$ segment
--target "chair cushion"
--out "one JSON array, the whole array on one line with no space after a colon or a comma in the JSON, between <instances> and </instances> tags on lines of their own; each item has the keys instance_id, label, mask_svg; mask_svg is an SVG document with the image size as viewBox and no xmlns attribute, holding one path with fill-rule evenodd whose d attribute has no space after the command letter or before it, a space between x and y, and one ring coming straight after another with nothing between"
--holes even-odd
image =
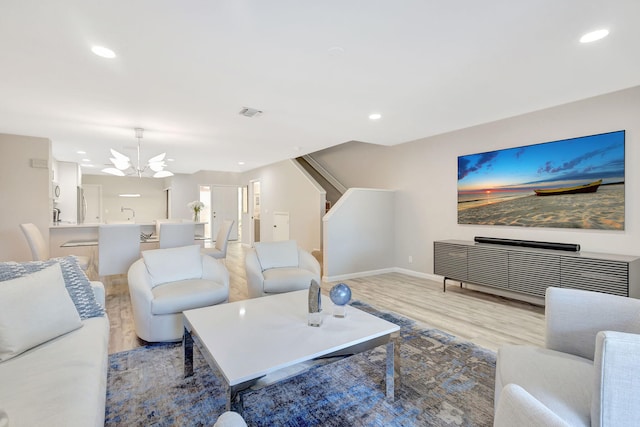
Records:
<instances>
[{"instance_id":1,"label":"chair cushion","mask_svg":"<svg viewBox=\"0 0 640 427\"><path fill-rule=\"evenodd\" d=\"M77 329L82 326L82 321L65 287L61 269L58 264L54 264L40 271L14 279L5 281L0 283L0 361L5 361L43 343Z\"/></svg>"},{"instance_id":2,"label":"chair cushion","mask_svg":"<svg viewBox=\"0 0 640 427\"><path fill-rule=\"evenodd\" d=\"M227 289L223 285L211 280L199 279L186 280L167 283L157 286L152 289L153 299L151 302L151 313L155 315L172 314L179 313L185 310L204 307L221 303L226 301L228 297Z\"/></svg>"},{"instance_id":3,"label":"chair cushion","mask_svg":"<svg viewBox=\"0 0 640 427\"><path fill-rule=\"evenodd\" d=\"M191 279L197 279L202 278L202 261L199 244L181 247L143 251L142 255L151 280L151 287L153 288L161 284Z\"/></svg>"},{"instance_id":4,"label":"chair cushion","mask_svg":"<svg viewBox=\"0 0 640 427\"><path fill-rule=\"evenodd\" d=\"M311 281L317 276L312 272L297 268L274 268L263 271L264 281L263 288L265 293L279 293L305 289L309 288Z\"/></svg>"},{"instance_id":5,"label":"chair cushion","mask_svg":"<svg viewBox=\"0 0 640 427\"><path fill-rule=\"evenodd\" d=\"M288 241L268 242L263 242L255 243L255 249L261 266L263 271L273 268L296 267L299 265L297 244L293 239Z\"/></svg>"},{"instance_id":6,"label":"chair cushion","mask_svg":"<svg viewBox=\"0 0 640 427\"><path fill-rule=\"evenodd\" d=\"M590 416L592 393L594 381L594 371L593 364L590 360L577 356L548 349L530 346L516 345L506 345L499 348L496 369L496 388L512 383L519 385L569 424L573 426L590 426Z\"/></svg>"}]
</instances>

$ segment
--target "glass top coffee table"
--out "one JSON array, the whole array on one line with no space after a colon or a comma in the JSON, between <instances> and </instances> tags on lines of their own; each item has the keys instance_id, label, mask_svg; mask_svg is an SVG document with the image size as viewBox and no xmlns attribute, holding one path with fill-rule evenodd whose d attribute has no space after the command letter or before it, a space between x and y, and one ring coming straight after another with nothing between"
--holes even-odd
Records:
<instances>
[{"instance_id":1,"label":"glass top coffee table","mask_svg":"<svg viewBox=\"0 0 640 427\"><path fill-rule=\"evenodd\" d=\"M350 306L346 318L335 318L331 314L329 299L323 296L323 324L319 327L307 326L308 302L308 292L303 290L270 296L184 311L185 332L183 341L185 377L193 375L193 343L195 342L208 364L222 374L226 383L226 409L230 411L232 402L240 391L250 386L258 379L268 374L316 358L353 354L386 344L387 357L385 369L386 391L387 398L393 400L395 383L400 380L399 349L399 326Z\"/></svg>"}]
</instances>

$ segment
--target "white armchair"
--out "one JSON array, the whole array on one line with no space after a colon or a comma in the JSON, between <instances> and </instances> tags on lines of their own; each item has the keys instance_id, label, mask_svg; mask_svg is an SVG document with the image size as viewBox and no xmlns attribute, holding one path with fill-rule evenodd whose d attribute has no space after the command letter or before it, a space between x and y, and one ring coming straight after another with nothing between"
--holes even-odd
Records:
<instances>
[{"instance_id":1,"label":"white armchair","mask_svg":"<svg viewBox=\"0 0 640 427\"><path fill-rule=\"evenodd\" d=\"M135 262L128 271L128 281L136 333L142 339L149 342L178 341L183 338L183 326L182 311L190 309L199 308L227 302L229 297L229 274L222 262L211 257L201 254L199 245L142 251L143 257Z\"/></svg>"},{"instance_id":2,"label":"white armchair","mask_svg":"<svg viewBox=\"0 0 640 427\"><path fill-rule=\"evenodd\" d=\"M312 279L321 284L320 273L320 266L317 260L308 252L298 247L295 241L264 242L256 243L246 254L245 265L249 298L253 298L273 294L305 289L309 287Z\"/></svg>"},{"instance_id":3,"label":"white armchair","mask_svg":"<svg viewBox=\"0 0 640 427\"><path fill-rule=\"evenodd\" d=\"M546 294L546 347L507 345L499 348L496 369L495 396L496 409L493 426L635 426L640 418L640 360L640 300L592 292L550 287Z\"/></svg>"}]
</instances>

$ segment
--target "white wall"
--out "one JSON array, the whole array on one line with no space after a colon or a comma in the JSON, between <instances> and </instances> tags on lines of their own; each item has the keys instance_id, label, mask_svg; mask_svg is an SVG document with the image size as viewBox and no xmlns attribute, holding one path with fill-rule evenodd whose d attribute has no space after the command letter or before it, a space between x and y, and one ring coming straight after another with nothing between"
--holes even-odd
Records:
<instances>
[{"instance_id":1,"label":"white wall","mask_svg":"<svg viewBox=\"0 0 640 427\"><path fill-rule=\"evenodd\" d=\"M242 182L240 173L232 172L200 171L191 175L181 174L177 174L167 179L167 187L171 187L171 208L170 217L174 218L191 219L193 215L192 211L187 207L188 203L199 199L199 185L210 185L240 186Z\"/></svg>"},{"instance_id":2,"label":"white wall","mask_svg":"<svg viewBox=\"0 0 640 427\"><path fill-rule=\"evenodd\" d=\"M482 236L573 243L578 243L584 251L640 255L640 171L637 165L640 158L640 86L630 89L524 115L390 147L384 147L358 143L349 143L314 153L313 157L346 186L388 188L396 191L395 230L396 234L395 266L416 272L433 273L433 241L444 239L472 240L476 236ZM626 129L626 181L625 231L586 230L526 227L457 225L457 156ZM408 262L409 255L413 257L413 264Z\"/></svg>"},{"instance_id":3,"label":"white wall","mask_svg":"<svg viewBox=\"0 0 640 427\"><path fill-rule=\"evenodd\" d=\"M297 241L298 245L304 249L310 251L321 248L321 227L325 197L325 192L316 183L309 179L307 174L290 159L261 168L250 171L243 174L243 184L248 185L251 180L259 180L261 184L260 190L261 212L260 218L261 230L260 235L261 241L273 241L273 234L274 212L288 212L290 221L290 238ZM243 220L243 243L249 232L248 215L244 215Z\"/></svg>"},{"instance_id":4,"label":"white wall","mask_svg":"<svg viewBox=\"0 0 640 427\"><path fill-rule=\"evenodd\" d=\"M96 184L102 186L102 216L104 222L113 222L124 221L131 217L131 211L120 212L122 207L134 208L136 222L150 222L159 218L166 218L166 205L165 192L166 184L164 179L149 178L90 175L84 174L82 180L83 184ZM142 196L138 198L127 198L119 197L120 194L129 194L137 193ZM66 218L64 211L62 219Z\"/></svg>"},{"instance_id":5,"label":"white wall","mask_svg":"<svg viewBox=\"0 0 640 427\"><path fill-rule=\"evenodd\" d=\"M323 222L324 247L323 254L323 280L328 281L346 280L351 277L374 274L378 274L395 266L394 256L395 252L394 211L394 192L387 190L350 188L324 217Z\"/></svg>"},{"instance_id":6,"label":"white wall","mask_svg":"<svg viewBox=\"0 0 640 427\"><path fill-rule=\"evenodd\" d=\"M49 139L5 134L0 134L0 198L1 202L0 215L0 260L26 261L31 259L31 253L26 240L19 226L22 223L32 222L40 229L48 243L48 231L52 218L51 181L51 143ZM44 168L32 168L30 159L40 159L45 161L48 166Z\"/></svg>"}]
</instances>

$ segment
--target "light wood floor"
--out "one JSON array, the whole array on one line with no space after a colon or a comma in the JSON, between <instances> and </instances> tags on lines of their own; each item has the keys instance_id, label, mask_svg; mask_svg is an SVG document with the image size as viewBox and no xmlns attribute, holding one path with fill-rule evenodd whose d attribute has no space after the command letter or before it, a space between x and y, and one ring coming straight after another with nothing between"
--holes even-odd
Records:
<instances>
[{"instance_id":1,"label":"light wood floor","mask_svg":"<svg viewBox=\"0 0 640 427\"><path fill-rule=\"evenodd\" d=\"M379 309L392 311L492 350L496 351L499 346L506 343L516 343L544 345L544 309L538 306L461 288L453 284L447 286L447 292L442 292L442 283L395 273L380 275L345 281L352 289L353 298L367 303ZM124 351L146 344L136 337L126 277L126 275L109 277L105 281L107 300L106 307L111 325L109 353ZM226 263L231 278L230 302L247 299L247 292L244 265L244 254L246 249L239 243L230 241ZM333 283L322 283L323 292L327 294Z\"/></svg>"}]
</instances>

